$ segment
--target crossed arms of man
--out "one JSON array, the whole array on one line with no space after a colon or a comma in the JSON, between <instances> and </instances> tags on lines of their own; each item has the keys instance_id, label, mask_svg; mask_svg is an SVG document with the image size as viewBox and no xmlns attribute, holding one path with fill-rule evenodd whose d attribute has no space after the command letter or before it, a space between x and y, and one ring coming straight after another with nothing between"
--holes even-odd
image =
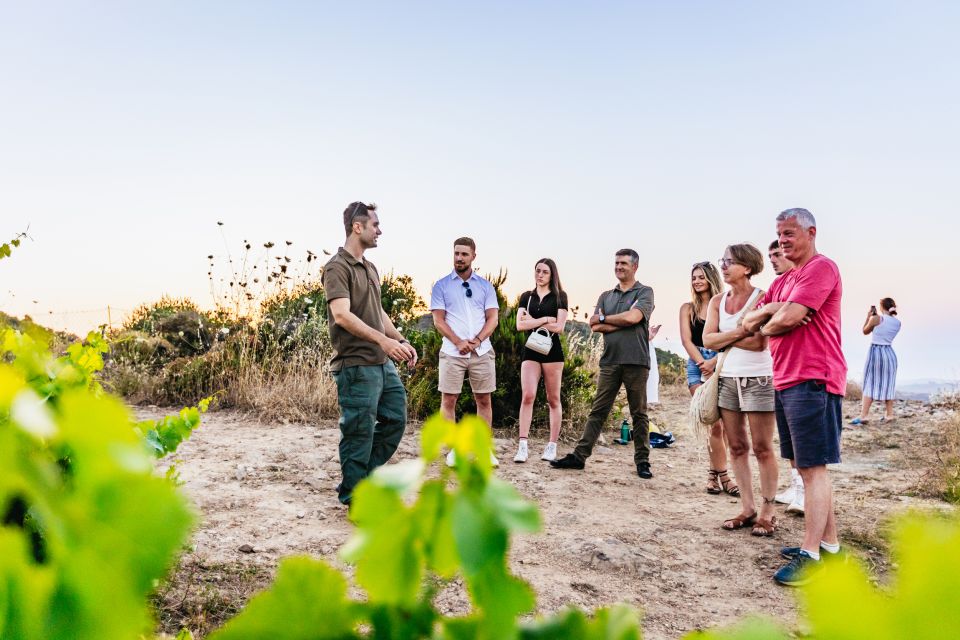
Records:
<instances>
[{"instance_id":1,"label":"crossed arms of man","mask_svg":"<svg viewBox=\"0 0 960 640\"><path fill-rule=\"evenodd\" d=\"M795 302L772 302L764 305L760 308L746 314L741 321L742 328L748 333L766 336L782 335L796 328L809 323L814 310Z\"/></svg>"}]
</instances>

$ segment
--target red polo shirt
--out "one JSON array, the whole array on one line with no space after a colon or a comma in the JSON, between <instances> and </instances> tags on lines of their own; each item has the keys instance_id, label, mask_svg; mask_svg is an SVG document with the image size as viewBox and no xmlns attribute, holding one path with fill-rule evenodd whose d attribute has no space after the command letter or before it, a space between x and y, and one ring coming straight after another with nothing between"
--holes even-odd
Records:
<instances>
[{"instance_id":1,"label":"red polo shirt","mask_svg":"<svg viewBox=\"0 0 960 640\"><path fill-rule=\"evenodd\" d=\"M766 294L764 302L794 302L814 311L811 322L797 327L784 334L770 337L770 347L774 365L774 387L779 391L803 382L812 380L826 384L828 393L845 395L847 367L841 348L841 310L842 282L837 265L827 257L818 254L800 268L794 268L776 279Z\"/></svg>"}]
</instances>

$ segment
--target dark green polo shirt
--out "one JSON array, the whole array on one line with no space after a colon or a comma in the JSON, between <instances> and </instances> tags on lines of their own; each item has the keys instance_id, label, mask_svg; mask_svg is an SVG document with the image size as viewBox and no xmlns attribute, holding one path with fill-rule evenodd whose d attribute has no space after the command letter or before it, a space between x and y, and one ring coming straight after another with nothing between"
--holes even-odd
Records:
<instances>
[{"instance_id":1,"label":"dark green polo shirt","mask_svg":"<svg viewBox=\"0 0 960 640\"><path fill-rule=\"evenodd\" d=\"M387 359L385 352L377 345L352 334L335 323L329 307L329 301L341 298L348 298L350 302L350 311L368 326L381 333L385 333L382 316L381 289L380 279L375 266L363 257L361 262L341 247L324 267L322 281L328 305L328 327L334 352L331 362L331 370L338 371L343 367L384 364Z\"/></svg>"},{"instance_id":2,"label":"dark green polo shirt","mask_svg":"<svg viewBox=\"0 0 960 640\"><path fill-rule=\"evenodd\" d=\"M651 287L636 282L630 289L622 291L619 284L613 289L605 292L598 298L596 310L606 316L614 315L625 312L632 308L638 308L643 314L643 320L638 324L603 334L604 350L599 363L602 366L608 365L631 364L650 368L649 319L653 311L654 303L654 293Z\"/></svg>"}]
</instances>

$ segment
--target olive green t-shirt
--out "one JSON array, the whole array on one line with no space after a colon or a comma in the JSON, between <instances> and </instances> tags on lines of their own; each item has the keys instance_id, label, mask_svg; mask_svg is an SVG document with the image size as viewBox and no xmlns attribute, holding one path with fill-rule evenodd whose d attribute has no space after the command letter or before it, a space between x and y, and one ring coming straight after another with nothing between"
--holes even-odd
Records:
<instances>
[{"instance_id":1,"label":"olive green t-shirt","mask_svg":"<svg viewBox=\"0 0 960 640\"><path fill-rule=\"evenodd\" d=\"M654 293L651 287L636 282L632 287L624 291L619 284L613 289L605 292L599 297L596 308L598 312L602 311L605 316L623 313L633 308L639 309L644 315L640 323L603 334L604 350L599 363L602 366L608 365L629 364L650 368L649 335L649 318L653 311L654 303Z\"/></svg>"},{"instance_id":2,"label":"olive green t-shirt","mask_svg":"<svg viewBox=\"0 0 960 640\"><path fill-rule=\"evenodd\" d=\"M375 266L365 258L358 260L341 247L324 267L322 281L328 305L327 311L330 336L334 352L331 362L331 370L338 371L345 367L364 365L380 365L386 362L387 356L380 346L358 337L336 324L329 307L329 301L341 298L348 298L350 302L350 311L368 326L381 333L385 333L382 316L381 289L379 276Z\"/></svg>"}]
</instances>

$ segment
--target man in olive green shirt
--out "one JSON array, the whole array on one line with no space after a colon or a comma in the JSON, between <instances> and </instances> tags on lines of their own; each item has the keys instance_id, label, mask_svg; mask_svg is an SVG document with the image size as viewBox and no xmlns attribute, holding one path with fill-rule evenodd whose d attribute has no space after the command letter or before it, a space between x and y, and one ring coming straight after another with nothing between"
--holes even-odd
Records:
<instances>
[{"instance_id":1,"label":"man in olive green shirt","mask_svg":"<svg viewBox=\"0 0 960 640\"><path fill-rule=\"evenodd\" d=\"M619 284L613 289L605 292L599 297L595 312L590 319L591 330L603 335L604 351L600 361L596 395L582 435L574 451L550 463L554 468L582 470L602 430L621 386L625 388L633 425L632 430L635 451L634 460L639 478L648 479L653 477L649 462L649 421L647 410L646 384L650 371L649 318L654 308L654 294L652 288L637 281L635 276L638 268L639 255L633 249L621 249L615 255L615 273Z\"/></svg>"},{"instance_id":2,"label":"man in olive green shirt","mask_svg":"<svg viewBox=\"0 0 960 640\"><path fill-rule=\"evenodd\" d=\"M418 358L416 351L394 326L382 307L380 293L380 279L375 266L364 257L365 250L376 247L381 230L376 205L354 202L343 212L346 242L323 268L323 285L328 305L328 324L334 352L331 367L337 386L341 416L339 422L341 437L339 448L342 480L337 489L340 502L350 505L355 486L376 468L388 461L398 447L405 429L406 419L406 394L393 361L415 365Z\"/></svg>"}]
</instances>

